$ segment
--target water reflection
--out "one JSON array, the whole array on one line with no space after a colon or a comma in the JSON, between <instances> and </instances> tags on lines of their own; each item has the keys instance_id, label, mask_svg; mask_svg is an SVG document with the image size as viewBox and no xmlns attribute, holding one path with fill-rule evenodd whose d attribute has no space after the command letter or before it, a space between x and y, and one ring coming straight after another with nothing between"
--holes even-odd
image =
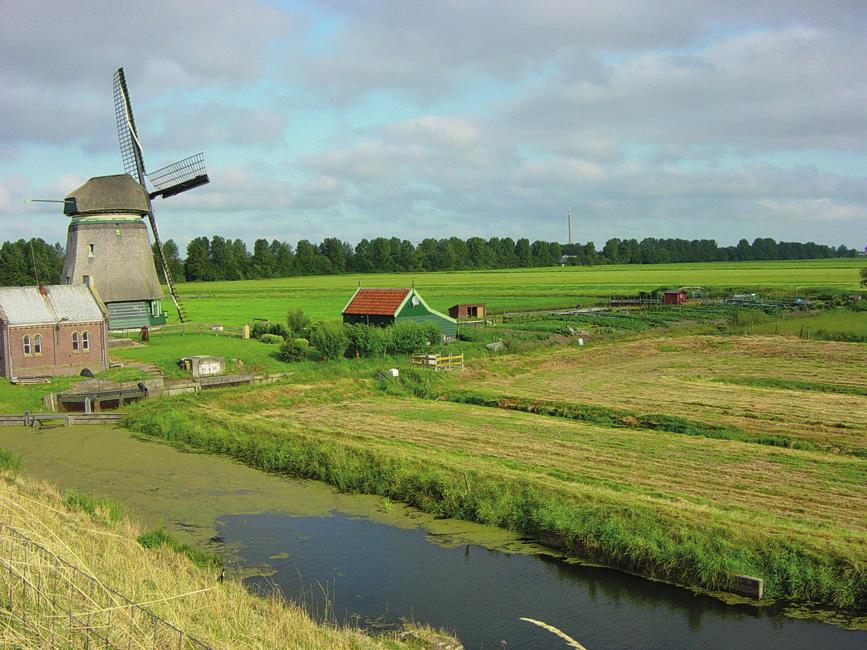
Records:
<instances>
[{"instance_id":1,"label":"water reflection","mask_svg":"<svg viewBox=\"0 0 867 650\"><path fill-rule=\"evenodd\" d=\"M550 634L517 620L523 616L543 620L568 632L592 650L608 648L709 648L753 647L772 648L865 648L867 635L812 622L784 619L776 611L748 606L730 607L712 598L608 569L570 564L552 557L504 553L469 544L449 549L432 543L423 531L400 529L332 512L331 517L289 517L277 514L225 516L219 531L228 543L236 544L245 563L269 565L275 572L268 578L248 578L249 584L266 589L275 584L287 597L304 599L319 613L328 609L341 621L354 619L377 626L410 618L455 631L468 648L498 648L501 639L507 640L510 648L563 648L562 643ZM328 600L321 588L327 584Z\"/></svg>"}]
</instances>

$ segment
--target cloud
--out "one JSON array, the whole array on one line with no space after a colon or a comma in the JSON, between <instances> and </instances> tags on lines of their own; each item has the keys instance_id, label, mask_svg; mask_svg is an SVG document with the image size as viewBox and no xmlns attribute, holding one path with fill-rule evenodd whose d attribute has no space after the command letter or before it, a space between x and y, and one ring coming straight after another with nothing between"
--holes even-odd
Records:
<instances>
[{"instance_id":1,"label":"cloud","mask_svg":"<svg viewBox=\"0 0 867 650\"><path fill-rule=\"evenodd\" d=\"M37 142L59 145L77 141L92 149L103 149L113 142L113 112L111 100L111 77L117 67L125 66L137 104L176 88L194 89L215 86L230 89L255 80L260 73L264 55L273 39L290 35L299 25L288 14L260 1L240 3L228 0L188 0L184 2L156 0L146 3L120 3L107 0L52 3L5 0L0 8L0 92L0 143Z\"/></svg>"},{"instance_id":2,"label":"cloud","mask_svg":"<svg viewBox=\"0 0 867 650\"><path fill-rule=\"evenodd\" d=\"M867 10L861 1L783 2L673 0L547 1L532 3L504 0L283 4L258 1L110 3L106 0L48 5L17 0L0 0L0 59L0 236L26 235L34 226L18 197L67 193L71 179L59 179L66 170L117 169L109 78L118 64L126 67L149 167L205 149L213 183L155 206L163 229L179 241L206 232L242 237L270 236L292 240L338 236L349 240L391 234L416 240L429 236L505 235L563 239L566 208L573 207L584 238L657 235L710 236L725 242L752 236L861 242L867 205L867 92Z\"/></svg>"}]
</instances>

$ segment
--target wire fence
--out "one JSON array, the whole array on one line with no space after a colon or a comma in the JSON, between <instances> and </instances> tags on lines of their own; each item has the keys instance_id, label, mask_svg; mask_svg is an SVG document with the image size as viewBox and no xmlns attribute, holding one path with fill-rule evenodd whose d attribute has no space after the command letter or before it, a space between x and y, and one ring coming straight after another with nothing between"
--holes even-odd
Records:
<instances>
[{"instance_id":1,"label":"wire fence","mask_svg":"<svg viewBox=\"0 0 867 650\"><path fill-rule=\"evenodd\" d=\"M56 555L14 528L0 523L0 643L11 642L12 647L80 649L105 648L133 650L179 649L205 650L211 647L158 616L142 604L136 603Z\"/></svg>"}]
</instances>

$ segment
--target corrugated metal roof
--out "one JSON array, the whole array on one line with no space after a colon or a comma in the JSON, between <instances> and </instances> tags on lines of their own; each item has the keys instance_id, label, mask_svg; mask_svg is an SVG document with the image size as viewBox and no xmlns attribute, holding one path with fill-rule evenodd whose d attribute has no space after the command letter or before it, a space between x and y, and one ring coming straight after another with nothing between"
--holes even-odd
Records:
<instances>
[{"instance_id":1,"label":"corrugated metal roof","mask_svg":"<svg viewBox=\"0 0 867 650\"><path fill-rule=\"evenodd\" d=\"M359 288L348 305L347 305L342 314L361 315L371 315L394 316L411 289L407 288Z\"/></svg>"},{"instance_id":2,"label":"corrugated metal roof","mask_svg":"<svg viewBox=\"0 0 867 650\"><path fill-rule=\"evenodd\" d=\"M101 321L104 317L98 301L86 285L50 285L42 287L0 287L0 309L6 322L10 325L43 324L54 324L62 320L74 323Z\"/></svg>"}]
</instances>

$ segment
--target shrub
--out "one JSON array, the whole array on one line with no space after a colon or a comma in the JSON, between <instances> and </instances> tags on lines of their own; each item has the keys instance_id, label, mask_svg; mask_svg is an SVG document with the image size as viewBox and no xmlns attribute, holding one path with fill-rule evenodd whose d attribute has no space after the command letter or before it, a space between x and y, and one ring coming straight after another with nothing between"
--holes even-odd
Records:
<instances>
[{"instance_id":1,"label":"shrub","mask_svg":"<svg viewBox=\"0 0 867 650\"><path fill-rule=\"evenodd\" d=\"M349 340L344 330L342 323L333 323L319 322L313 325L310 338L310 344L318 350L325 359L337 359L343 357L349 345Z\"/></svg>"},{"instance_id":2,"label":"shrub","mask_svg":"<svg viewBox=\"0 0 867 650\"><path fill-rule=\"evenodd\" d=\"M304 360L306 356L306 345L302 345L299 341L307 341L304 339L299 339L289 338L282 342L279 353L280 359L286 362L292 362Z\"/></svg>"},{"instance_id":3,"label":"shrub","mask_svg":"<svg viewBox=\"0 0 867 650\"><path fill-rule=\"evenodd\" d=\"M303 337L309 335L310 319L304 313L302 309L297 308L288 311L286 318L288 329L295 337Z\"/></svg>"},{"instance_id":4,"label":"shrub","mask_svg":"<svg viewBox=\"0 0 867 650\"><path fill-rule=\"evenodd\" d=\"M289 338L291 334L288 327L280 323L274 323L269 326L268 333L274 335L278 336L284 339Z\"/></svg>"},{"instance_id":5,"label":"shrub","mask_svg":"<svg viewBox=\"0 0 867 650\"><path fill-rule=\"evenodd\" d=\"M258 320L253 323L251 330L251 334L252 338L258 339L264 334L269 332L270 323L265 320Z\"/></svg>"},{"instance_id":6,"label":"shrub","mask_svg":"<svg viewBox=\"0 0 867 650\"><path fill-rule=\"evenodd\" d=\"M298 337L300 338L295 338L294 340L300 347L305 348L309 347L309 343L308 339Z\"/></svg>"},{"instance_id":7,"label":"shrub","mask_svg":"<svg viewBox=\"0 0 867 650\"><path fill-rule=\"evenodd\" d=\"M386 354L388 347L389 337L388 332L384 329L379 327L358 323L359 324L346 325L345 330L349 343L347 354L353 357L380 357Z\"/></svg>"},{"instance_id":8,"label":"shrub","mask_svg":"<svg viewBox=\"0 0 867 650\"><path fill-rule=\"evenodd\" d=\"M259 339L262 342L268 344L279 344L284 342L284 338L278 335L269 333L265 333L260 336Z\"/></svg>"},{"instance_id":9,"label":"shrub","mask_svg":"<svg viewBox=\"0 0 867 650\"><path fill-rule=\"evenodd\" d=\"M409 321L400 322L389 328L388 352L395 354L409 354L425 350L430 342L430 330L424 325ZM437 336L440 332L437 328Z\"/></svg>"}]
</instances>

